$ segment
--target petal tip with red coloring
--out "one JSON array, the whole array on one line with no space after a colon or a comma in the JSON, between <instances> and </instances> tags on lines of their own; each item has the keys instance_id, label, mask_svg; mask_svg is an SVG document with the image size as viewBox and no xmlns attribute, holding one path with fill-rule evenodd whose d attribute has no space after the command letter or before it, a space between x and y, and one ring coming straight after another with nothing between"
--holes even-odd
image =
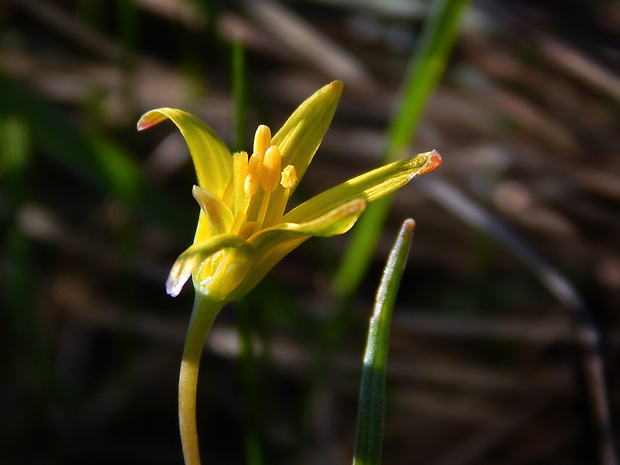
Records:
<instances>
[{"instance_id":1,"label":"petal tip with red coloring","mask_svg":"<svg viewBox=\"0 0 620 465\"><path fill-rule=\"evenodd\" d=\"M432 171L439 167L442 163L442 159L441 156L437 150L433 149L432 151L425 153L428 157L427 161L419 171L414 175L418 176Z\"/></svg>"}]
</instances>

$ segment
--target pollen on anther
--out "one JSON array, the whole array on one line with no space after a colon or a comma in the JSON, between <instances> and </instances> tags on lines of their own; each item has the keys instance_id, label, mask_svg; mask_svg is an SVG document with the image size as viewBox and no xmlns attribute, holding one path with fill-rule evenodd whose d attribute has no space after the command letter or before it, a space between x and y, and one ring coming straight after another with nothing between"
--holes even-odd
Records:
<instances>
[{"instance_id":1,"label":"pollen on anther","mask_svg":"<svg viewBox=\"0 0 620 465\"><path fill-rule=\"evenodd\" d=\"M289 164L282 172L281 179L281 185L285 188L290 188L294 187L297 181L297 177L295 167Z\"/></svg>"},{"instance_id":2,"label":"pollen on anther","mask_svg":"<svg viewBox=\"0 0 620 465\"><path fill-rule=\"evenodd\" d=\"M248 168L248 154L245 152L238 152L233 155L233 204L235 213L237 213L241 207L245 193L245 180Z\"/></svg>"}]
</instances>

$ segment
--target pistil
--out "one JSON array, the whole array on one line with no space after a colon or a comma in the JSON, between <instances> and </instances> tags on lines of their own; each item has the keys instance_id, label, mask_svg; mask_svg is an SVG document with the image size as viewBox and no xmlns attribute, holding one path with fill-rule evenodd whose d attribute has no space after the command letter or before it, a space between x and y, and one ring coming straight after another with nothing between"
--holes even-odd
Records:
<instances>
[{"instance_id":1,"label":"pistil","mask_svg":"<svg viewBox=\"0 0 620 465\"><path fill-rule=\"evenodd\" d=\"M233 185L232 189L233 191L233 200L231 210L236 218L241 208L245 194L244 188L245 180L248 170L248 153L243 151L244 152L238 152L233 155L233 174L232 181Z\"/></svg>"}]
</instances>

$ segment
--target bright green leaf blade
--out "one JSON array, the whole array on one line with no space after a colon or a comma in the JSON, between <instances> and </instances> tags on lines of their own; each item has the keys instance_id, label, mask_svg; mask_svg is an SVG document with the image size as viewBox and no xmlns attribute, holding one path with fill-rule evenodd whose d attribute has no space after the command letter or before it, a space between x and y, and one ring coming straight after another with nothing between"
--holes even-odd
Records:
<instances>
[{"instance_id":1,"label":"bright green leaf blade","mask_svg":"<svg viewBox=\"0 0 620 465\"><path fill-rule=\"evenodd\" d=\"M167 293L174 297L178 295L186 281L188 280L192 273L200 264L211 255L221 250L229 248L234 248L246 251L248 255L252 254L254 250L252 246L245 240L238 236L233 234L223 234L217 236L211 237L202 241L195 243L183 252L174 263L167 280L166 285Z\"/></svg>"},{"instance_id":2,"label":"bright green leaf blade","mask_svg":"<svg viewBox=\"0 0 620 465\"><path fill-rule=\"evenodd\" d=\"M198 184L221 197L232 175L232 156L227 146L215 132L206 124L195 116L181 110L166 108L159 108L148 112L141 117L137 125L138 130L144 130L168 118L176 125L186 141L195 167Z\"/></svg>"},{"instance_id":3,"label":"bright green leaf blade","mask_svg":"<svg viewBox=\"0 0 620 465\"><path fill-rule=\"evenodd\" d=\"M370 321L362 377L356 438L354 465L379 465L381 459L385 402L385 379L391 319L394 305L400 282L406 263L415 225L414 221L410 219L404 222L391 253L377 294L373 315Z\"/></svg>"},{"instance_id":4,"label":"bright green leaf blade","mask_svg":"<svg viewBox=\"0 0 620 465\"><path fill-rule=\"evenodd\" d=\"M415 177L433 170L441 164L441 158L438 152L433 151L418 155L414 157L389 164L359 176L324 192L312 198L285 215L282 221L292 223L306 221L316 218L333 209L338 205L356 198L363 198L368 204L383 197L402 187Z\"/></svg>"}]
</instances>

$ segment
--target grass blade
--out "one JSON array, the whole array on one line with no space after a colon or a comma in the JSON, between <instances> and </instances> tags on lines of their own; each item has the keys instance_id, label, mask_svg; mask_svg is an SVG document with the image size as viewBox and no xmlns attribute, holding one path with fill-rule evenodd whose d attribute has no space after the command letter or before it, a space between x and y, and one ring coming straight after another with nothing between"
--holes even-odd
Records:
<instances>
[{"instance_id":1,"label":"grass blade","mask_svg":"<svg viewBox=\"0 0 620 465\"><path fill-rule=\"evenodd\" d=\"M403 224L389 258L378 290L373 314L370 322L362 376L355 451L354 464L359 465L376 465L380 463L382 449L385 395L385 381L390 325L393 308L402 275L405 267L414 230L415 222L409 218Z\"/></svg>"}]
</instances>

